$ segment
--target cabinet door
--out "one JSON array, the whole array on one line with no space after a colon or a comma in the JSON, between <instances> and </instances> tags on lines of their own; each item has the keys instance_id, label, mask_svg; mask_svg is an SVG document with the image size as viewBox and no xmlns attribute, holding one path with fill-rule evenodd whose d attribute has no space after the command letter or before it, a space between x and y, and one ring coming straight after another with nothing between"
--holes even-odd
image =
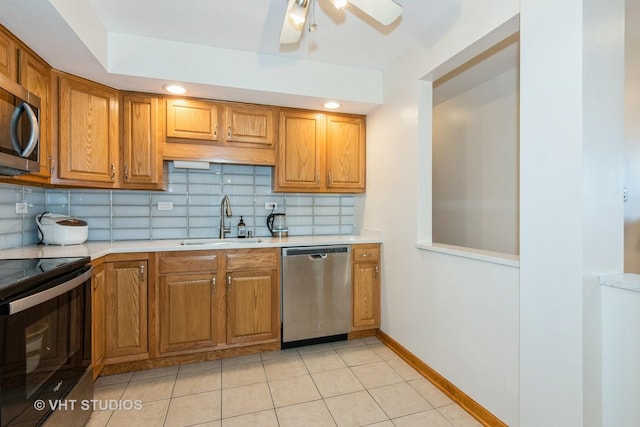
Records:
<instances>
[{"instance_id":1,"label":"cabinet door","mask_svg":"<svg viewBox=\"0 0 640 427\"><path fill-rule=\"evenodd\" d=\"M352 246L353 262L352 278L353 292L353 330L375 329L380 326L380 246L377 244L361 244Z\"/></svg>"},{"instance_id":2,"label":"cabinet door","mask_svg":"<svg viewBox=\"0 0 640 427\"><path fill-rule=\"evenodd\" d=\"M159 349L160 353L211 347L216 346L216 312L215 298L217 285L215 274L199 274L169 275L160 277L159 300L159 322L160 338Z\"/></svg>"},{"instance_id":3,"label":"cabinet door","mask_svg":"<svg viewBox=\"0 0 640 427\"><path fill-rule=\"evenodd\" d=\"M38 96L41 100L40 117L40 156L39 160L40 168L39 172L24 176L28 180L34 177L44 178L45 182L50 178L54 167L54 161L51 154L51 143L50 132L51 126L50 119L51 115L50 108L50 67L46 64L22 48L19 53L20 70L19 83L28 90Z\"/></svg>"},{"instance_id":4,"label":"cabinet door","mask_svg":"<svg viewBox=\"0 0 640 427\"><path fill-rule=\"evenodd\" d=\"M15 82L17 77L16 56L16 49L15 42L12 36L0 29L0 74L5 75Z\"/></svg>"},{"instance_id":5,"label":"cabinet door","mask_svg":"<svg viewBox=\"0 0 640 427\"><path fill-rule=\"evenodd\" d=\"M380 315L379 311L380 301L379 270L379 263L355 263L353 270L353 330L378 328L380 324Z\"/></svg>"},{"instance_id":6,"label":"cabinet door","mask_svg":"<svg viewBox=\"0 0 640 427\"><path fill-rule=\"evenodd\" d=\"M106 276L108 285L106 310L107 320L106 325L107 347L107 358L119 358L113 362L144 359L148 357L148 321L147 282L148 260L137 260L135 261L121 261L105 263Z\"/></svg>"},{"instance_id":7,"label":"cabinet door","mask_svg":"<svg viewBox=\"0 0 640 427\"><path fill-rule=\"evenodd\" d=\"M95 267L92 280L91 314L92 342L91 349L93 376L94 381L98 377L104 367L106 354L105 309L105 288L106 284L105 275L105 266L102 264Z\"/></svg>"},{"instance_id":8,"label":"cabinet door","mask_svg":"<svg viewBox=\"0 0 640 427\"><path fill-rule=\"evenodd\" d=\"M275 135L274 122L275 112L274 108L265 106L233 104L225 106L225 138L227 142L231 142L257 144L257 148L263 148L272 149L275 145Z\"/></svg>"},{"instance_id":9,"label":"cabinet door","mask_svg":"<svg viewBox=\"0 0 640 427\"><path fill-rule=\"evenodd\" d=\"M166 99L166 137L171 143L170 139L185 139L191 142L200 140L204 142L211 141L218 141L219 114L218 109L218 105L212 102L184 99Z\"/></svg>"},{"instance_id":10,"label":"cabinet door","mask_svg":"<svg viewBox=\"0 0 640 427\"><path fill-rule=\"evenodd\" d=\"M158 127L158 97L139 95L124 95L123 100L123 129L122 148L123 152L122 179L124 188L149 189L156 189L161 187L162 175L161 159L159 150L160 146Z\"/></svg>"},{"instance_id":11,"label":"cabinet door","mask_svg":"<svg viewBox=\"0 0 640 427\"><path fill-rule=\"evenodd\" d=\"M324 148L326 133L326 121L324 115L307 112L284 111L280 115L278 161L276 165L276 191L320 189L321 185L321 178L323 174L321 170L322 152Z\"/></svg>"},{"instance_id":12,"label":"cabinet door","mask_svg":"<svg viewBox=\"0 0 640 427\"><path fill-rule=\"evenodd\" d=\"M227 343L231 344L270 340L277 340L279 336L278 307L279 307L278 276L277 270L266 269L262 270L240 271L227 273Z\"/></svg>"},{"instance_id":13,"label":"cabinet door","mask_svg":"<svg viewBox=\"0 0 640 427\"><path fill-rule=\"evenodd\" d=\"M338 116L327 116L327 160L326 164L327 174L327 187L331 189L341 189L353 191L365 191L365 130L364 119Z\"/></svg>"},{"instance_id":14,"label":"cabinet door","mask_svg":"<svg viewBox=\"0 0 640 427\"><path fill-rule=\"evenodd\" d=\"M61 77L59 91L59 161L58 170L60 179L83 181L90 183L111 184L102 186L115 187L117 176L118 152L118 115L117 94L115 90L83 80L69 77Z\"/></svg>"}]
</instances>

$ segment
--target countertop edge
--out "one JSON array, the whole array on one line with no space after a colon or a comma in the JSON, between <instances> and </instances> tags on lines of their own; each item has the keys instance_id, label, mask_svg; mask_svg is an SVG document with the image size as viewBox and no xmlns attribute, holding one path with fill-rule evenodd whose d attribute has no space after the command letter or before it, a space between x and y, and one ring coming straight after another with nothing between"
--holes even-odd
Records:
<instances>
[{"instance_id":1,"label":"countertop edge","mask_svg":"<svg viewBox=\"0 0 640 427\"><path fill-rule=\"evenodd\" d=\"M55 245L36 245L0 250L0 259L39 258L68 257L88 256L93 260L112 254L127 253L206 250L251 249L256 248L262 248L348 244L382 243L381 234L376 232L363 233L358 235L293 236L285 238L259 237L259 242L245 243L236 239L228 239L223 246L212 244L184 245L180 243L186 240L198 240L196 239L146 240L126 241L91 241L76 245L61 246Z\"/></svg>"}]
</instances>

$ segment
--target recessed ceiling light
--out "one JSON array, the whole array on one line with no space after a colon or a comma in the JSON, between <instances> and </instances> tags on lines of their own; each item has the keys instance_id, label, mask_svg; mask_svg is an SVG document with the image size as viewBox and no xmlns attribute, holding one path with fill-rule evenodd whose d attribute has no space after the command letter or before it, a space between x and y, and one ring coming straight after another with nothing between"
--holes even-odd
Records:
<instances>
[{"instance_id":1,"label":"recessed ceiling light","mask_svg":"<svg viewBox=\"0 0 640 427\"><path fill-rule=\"evenodd\" d=\"M186 89L183 87L179 85L173 84L167 84L162 87L169 93L179 95L186 93Z\"/></svg>"},{"instance_id":2,"label":"recessed ceiling light","mask_svg":"<svg viewBox=\"0 0 640 427\"><path fill-rule=\"evenodd\" d=\"M326 102L324 105L325 108L330 109L336 109L340 107L340 105L339 103L334 101L329 101L331 102Z\"/></svg>"}]
</instances>

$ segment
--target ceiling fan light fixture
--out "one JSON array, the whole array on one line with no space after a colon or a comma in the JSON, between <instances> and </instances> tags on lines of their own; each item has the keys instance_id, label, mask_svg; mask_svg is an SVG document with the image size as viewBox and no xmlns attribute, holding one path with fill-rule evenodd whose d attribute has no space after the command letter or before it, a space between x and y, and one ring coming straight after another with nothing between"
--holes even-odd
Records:
<instances>
[{"instance_id":1,"label":"ceiling fan light fixture","mask_svg":"<svg viewBox=\"0 0 640 427\"><path fill-rule=\"evenodd\" d=\"M288 13L288 17L292 22L296 26L301 28L304 23L306 19L307 9L309 0L295 0L292 5Z\"/></svg>"},{"instance_id":2,"label":"ceiling fan light fixture","mask_svg":"<svg viewBox=\"0 0 640 427\"><path fill-rule=\"evenodd\" d=\"M347 4L347 0L334 0L333 2L336 9L340 9L344 8Z\"/></svg>"}]
</instances>

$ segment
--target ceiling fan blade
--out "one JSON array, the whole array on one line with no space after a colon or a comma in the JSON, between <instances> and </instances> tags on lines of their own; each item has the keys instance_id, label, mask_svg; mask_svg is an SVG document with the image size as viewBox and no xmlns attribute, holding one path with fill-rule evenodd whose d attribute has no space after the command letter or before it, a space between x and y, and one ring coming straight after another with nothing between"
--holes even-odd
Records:
<instances>
[{"instance_id":1,"label":"ceiling fan blade","mask_svg":"<svg viewBox=\"0 0 640 427\"><path fill-rule=\"evenodd\" d=\"M310 1L302 2L298 0L289 0L281 31L280 44L290 44L298 42L300 38L302 30L303 30ZM302 3L302 6L298 5Z\"/></svg>"},{"instance_id":2,"label":"ceiling fan blade","mask_svg":"<svg viewBox=\"0 0 640 427\"><path fill-rule=\"evenodd\" d=\"M359 9L364 12L383 25L388 25L395 21L402 13L402 6L392 0L349 0L348 2Z\"/></svg>"}]
</instances>

